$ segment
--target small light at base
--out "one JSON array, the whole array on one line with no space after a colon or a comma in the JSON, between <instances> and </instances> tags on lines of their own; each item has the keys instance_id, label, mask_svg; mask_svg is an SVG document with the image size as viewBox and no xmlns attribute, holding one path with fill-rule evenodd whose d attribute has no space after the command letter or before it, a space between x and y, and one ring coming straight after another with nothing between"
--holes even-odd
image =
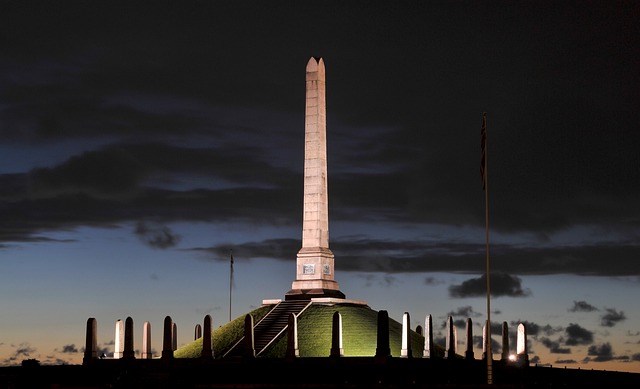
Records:
<instances>
[{"instance_id":1,"label":"small light at base","mask_svg":"<svg viewBox=\"0 0 640 389\"><path fill-rule=\"evenodd\" d=\"M514 361L516 361L516 355L512 354L510 355L509 356L509 360L513 362Z\"/></svg>"}]
</instances>

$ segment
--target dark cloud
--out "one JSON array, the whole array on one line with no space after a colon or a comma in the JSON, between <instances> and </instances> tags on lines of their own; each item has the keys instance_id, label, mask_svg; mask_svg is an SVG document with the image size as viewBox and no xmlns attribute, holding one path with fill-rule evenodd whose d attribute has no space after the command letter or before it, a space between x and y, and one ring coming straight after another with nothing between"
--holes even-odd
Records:
<instances>
[{"instance_id":1,"label":"dark cloud","mask_svg":"<svg viewBox=\"0 0 640 389\"><path fill-rule=\"evenodd\" d=\"M74 345L76 344L71 344L67 345L64 345L62 348L61 352L64 353L76 353L78 352L78 348Z\"/></svg>"},{"instance_id":2,"label":"dark cloud","mask_svg":"<svg viewBox=\"0 0 640 389\"><path fill-rule=\"evenodd\" d=\"M244 221L268 225L294 223L298 220L292 214L296 209L285 202L277 190L245 188L247 189L226 189L217 191L201 189L177 192L168 190L159 190L145 189L139 195L127 202L111 199L99 199L83 194L69 194L47 199L24 200L12 203L12 208L1 208L0 213L0 240L25 242L44 240L51 240L39 235L51 231L70 230L81 226L104 227L113 227L120 223L150 218L167 223L175 221ZM271 202L270 209L247 200L261 198L266 202ZM273 209L281 207L281 212L277 215L271 215Z\"/></svg>"},{"instance_id":3,"label":"dark cloud","mask_svg":"<svg viewBox=\"0 0 640 389\"><path fill-rule=\"evenodd\" d=\"M567 338L565 341L565 344L570 346L583 345L588 345L593 343L593 332L586 329L577 324L571 323L565 330Z\"/></svg>"},{"instance_id":4,"label":"dark cloud","mask_svg":"<svg viewBox=\"0 0 640 389\"><path fill-rule=\"evenodd\" d=\"M27 342L22 342L18 346L10 345L15 348L7 357L2 360L2 364L6 366L15 365L19 363L23 360L32 358L37 351L37 349L33 347Z\"/></svg>"},{"instance_id":5,"label":"dark cloud","mask_svg":"<svg viewBox=\"0 0 640 389\"><path fill-rule=\"evenodd\" d=\"M500 353L502 349L502 343L498 341L492 337L491 342L491 347L493 352L496 353ZM473 336L473 340L475 347L482 349L483 349L484 345L483 344L483 337L481 336Z\"/></svg>"},{"instance_id":6,"label":"dark cloud","mask_svg":"<svg viewBox=\"0 0 640 389\"><path fill-rule=\"evenodd\" d=\"M541 337L540 341L544 346L548 348L550 353L561 354L570 354L572 349L568 348L564 348L560 346L560 342L556 341L554 341L546 337Z\"/></svg>"},{"instance_id":7,"label":"dark cloud","mask_svg":"<svg viewBox=\"0 0 640 389\"><path fill-rule=\"evenodd\" d=\"M485 245L456 242L437 242L378 240L354 237L332 239L331 248L336 258L336 269L343 271L356 271L397 273L404 272L467 272L483 274L484 264L481 252ZM560 259L568 254L571 249L557 249L551 248L544 250L536 248L511 247L507 245L496 245L496 251L500 252L492 257L493 267L508 270L518 274L556 274L581 272L580 268L590 270L586 273L602 275L613 273L628 274L629 269L626 265L627 258L619 258L619 262L613 261L612 266L602 267L595 255L588 261L576 258L573 262ZM248 242L234 246L235 251L247 258L265 257L279 260L290 261L300 248L301 241L298 237L285 239L271 239L259 242ZM506 277L500 272L491 275L492 293L513 293L513 295L528 296L530 291L521 288L519 277L513 276ZM229 243L210 248L218 257L228 256L228 250L233 244ZM546 257L543 264L530 261L525 258L538 255ZM575 253L588 252L589 249L575 247ZM511 252L517 251L521 260L513 260ZM482 280L478 280L475 286L481 286ZM442 282L431 278L431 282Z\"/></svg>"},{"instance_id":8,"label":"dark cloud","mask_svg":"<svg viewBox=\"0 0 640 389\"><path fill-rule=\"evenodd\" d=\"M164 249L173 247L177 245L181 238L180 236L176 234L168 227L155 223L143 222L139 222L136 224L135 233L139 239L151 247L155 248Z\"/></svg>"},{"instance_id":9,"label":"dark cloud","mask_svg":"<svg viewBox=\"0 0 640 389\"><path fill-rule=\"evenodd\" d=\"M492 320L491 323L491 330L492 336L497 335L501 335L502 333L502 323L494 320ZM483 325L483 329L486 324L486 320L482 325Z\"/></svg>"},{"instance_id":10,"label":"dark cloud","mask_svg":"<svg viewBox=\"0 0 640 389\"><path fill-rule=\"evenodd\" d=\"M11 250L14 243L73 242L51 238L52 233L89 227L112 228L132 225L143 242L157 248L177 247L179 239L171 223L206 222L246 226L245 240L184 249L215 261L228 261L231 248L238 262L262 257L292 262L301 245L299 234L246 241L256 227L283 226L299 231L302 208L304 63L310 55L322 55L327 63L330 221L354 224L352 236L331 236L337 271L361 273L367 287L396 286L402 273L422 273L426 286L444 283L429 273L446 272L468 275L469 279L448 289L453 297L485 296L484 261L484 200L478 175L480 112L488 111L491 231L502 235L491 247L491 291L493 296L530 297L521 277L532 275L640 276L640 155L640 109L640 59L639 8L628 2L610 1L576 7L559 1L544 7L526 4L506 8L503 3L416 2L370 3L332 1L291 6L283 3L192 2L181 7L121 5L47 2L5 4L0 29L0 155L0 251ZM561 339L557 327L524 321L530 337L543 336L549 349L593 344L593 332L571 323ZM405 230L421 231L425 225L448 228L469 227L462 238L444 233L429 239L406 237ZM626 318L623 311L608 309L601 311L601 326L612 327ZM393 227L401 223L403 230L368 236L370 226ZM569 312L590 312L598 309L585 301L575 301ZM458 317L478 317L468 306L449 312ZM22 344L15 355L33 354L35 349ZM595 347L591 357L606 356L604 345ZM562 235L581 236L564 242Z\"/></svg>"},{"instance_id":11,"label":"dark cloud","mask_svg":"<svg viewBox=\"0 0 640 389\"><path fill-rule=\"evenodd\" d=\"M640 165L640 156L632 146L640 141L636 66L640 55L637 34L629 31L639 12L619 3L570 11L586 24L558 20L568 10L561 4L536 10L485 5L465 9L446 2L435 8L422 5L370 6L364 20L357 5L300 7L268 6L269 19L261 17L267 6L251 6L255 13L230 5L193 4L179 9L155 7L157 18L135 17L148 11L131 6L124 17L117 7L89 8L9 7L0 63L6 71L0 77L0 135L30 155L33 147L74 140L79 147L65 159L0 176L0 199L12 201L0 209L0 242L28 242L46 239L46 233L86 226L112 226L153 217L166 221L242 221L252 225L300 223L303 128L301 68L309 55L322 54L327 62L330 107L328 127L331 221L424 223L483 227L484 217L478 174L480 111L488 109L491 159L492 217L490 229L506 233L527 232L537 240L527 245L492 244L492 262L507 274L640 275L637 219L629 216L639 214L640 172L627 167ZM482 274L483 244L444 239L433 243L365 238L334 243L344 270L403 272L453 271ZM599 232L615 232L615 241L543 245L556 232L587 225L594 225L593 237ZM461 15L473 11L511 32L498 35L504 57L486 57L480 48L497 33ZM522 29L533 20L556 20L544 29ZM407 40L418 36L449 36L456 44L435 40ZM303 27L311 46L299 43L300 20L309 20ZM378 54L364 72L360 63L373 51ZM355 28L369 33L365 42L349 31ZM459 14L465 24L463 29L449 17ZM599 26L598 40L592 39L592 24ZM573 36L571 44L550 37ZM260 28L265 33L258 37L249 32ZM255 58L260 58L260 72L255 72ZM480 32L460 39L464 31ZM171 16L171 25L158 22ZM259 42L281 42L275 46Z\"/></svg>"},{"instance_id":12,"label":"dark cloud","mask_svg":"<svg viewBox=\"0 0 640 389\"><path fill-rule=\"evenodd\" d=\"M491 274L491 295L494 297L508 296L509 297L527 297L532 293L527 289L522 289L521 280L519 277L510 275L505 273L496 272ZM460 298L478 296L486 296L487 292L487 282L486 275L482 275L481 277L467 280L459 285L451 285L449 288L449 296L456 298Z\"/></svg>"},{"instance_id":13,"label":"dark cloud","mask_svg":"<svg viewBox=\"0 0 640 389\"><path fill-rule=\"evenodd\" d=\"M631 356L631 360L636 361L640 361L640 353L636 353Z\"/></svg>"},{"instance_id":14,"label":"dark cloud","mask_svg":"<svg viewBox=\"0 0 640 389\"><path fill-rule=\"evenodd\" d=\"M16 349L14 352L14 356L17 357L29 357L37 351L37 349L32 347L29 343L21 343Z\"/></svg>"},{"instance_id":15,"label":"dark cloud","mask_svg":"<svg viewBox=\"0 0 640 389\"><path fill-rule=\"evenodd\" d=\"M233 250L234 260L243 260L255 258L269 258L290 261L295 261L295 254L301 249L301 240L297 239L286 239L271 239L258 242L249 242L238 245L231 243L223 243L212 247L202 248L191 248L190 251L207 253L210 259L224 262L229 261L231 249Z\"/></svg>"},{"instance_id":16,"label":"dark cloud","mask_svg":"<svg viewBox=\"0 0 640 389\"><path fill-rule=\"evenodd\" d=\"M74 156L62 164L53 168L38 168L31 171L29 175L30 188L29 197L33 199L54 197L66 194L84 194L97 198L124 197L130 197L144 174L142 165L137 159L134 154L122 148L111 148L98 152L86 152L78 156Z\"/></svg>"},{"instance_id":17,"label":"dark cloud","mask_svg":"<svg viewBox=\"0 0 640 389\"><path fill-rule=\"evenodd\" d=\"M627 319L623 311L617 311L616 309L609 308L605 309L606 313L601 316L601 325L605 327L614 327L618 322L623 321Z\"/></svg>"},{"instance_id":18,"label":"dark cloud","mask_svg":"<svg viewBox=\"0 0 640 389\"><path fill-rule=\"evenodd\" d=\"M599 309L590 304L585 301L575 301L572 303L574 303L573 307L569 308L568 311L571 312L589 312L596 311Z\"/></svg>"},{"instance_id":19,"label":"dark cloud","mask_svg":"<svg viewBox=\"0 0 640 389\"><path fill-rule=\"evenodd\" d=\"M559 359L554 362L555 364L566 365L574 364L579 363L575 360L573 359Z\"/></svg>"},{"instance_id":20,"label":"dark cloud","mask_svg":"<svg viewBox=\"0 0 640 389\"><path fill-rule=\"evenodd\" d=\"M596 357L588 359L591 361L600 362L605 362L614 359L614 355L613 350L611 344L607 342L602 344L589 346L587 354L590 357Z\"/></svg>"},{"instance_id":21,"label":"dark cloud","mask_svg":"<svg viewBox=\"0 0 640 389\"><path fill-rule=\"evenodd\" d=\"M0 239L7 241L35 241L48 239L36 234L41 231L66 230L81 226L109 226L126 221L154 216L169 221L208 221L244 220L248 223L287 224L298 223L301 195L298 177L291 170L271 168L250 151L196 149L151 143L147 144L120 144L81 154L53 168L38 168L27 175L13 174L0 176L5 183L0 191L0 198L13 199L12 207L0 211L0 223L7 222L0 230ZM331 244L342 260L336 264L342 271L357 270L397 272L459 271L480 273L483 245L448 241L428 243L420 241L396 241L337 238ZM579 247L518 248L503 244L494 246L492 260L496 267L516 274L548 274L568 272L597 275L626 275L638 273L640 269L627 264L640 250L635 244L608 244ZM149 187L153 184L163 186L179 182L186 172L216 177L245 186L241 188L216 190L197 188L178 191ZM365 206L367 211L344 214L341 209L363 207L362 203L353 207L338 195L331 211L332 220L340 220L344 217L351 221L366 220L377 213L373 204ZM277 177L280 182L267 184L277 189L246 188L246 181L266 186L265 177ZM601 267L601 257L613 258L607 267ZM383 214L388 215L391 204L379 203L385 210ZM351 177L350 185L357 181L358 177ZM290 253L275 259L290 258Z\"/></svg>"},{"instance_id":22,"label":"dark cloud","mask_svg":"<svg viewBox=\"0 0 640 389\"><path fill-rule=\"evenodd\" d=\"M361 237L340 237L332 240L332 248L337 259L336 266L343 271L425 272L468 272L479 274L484 273L484 244L475 244L456 241L437 241L433 242L397 240L379 240ZM496 244L492 246L492 267L510 274L526 275L567 274L625 276L640 274L640 266L629 266L636 262L632 259L640 253L640 247L630 242L617 245L604 244L569 247L518 247L505 244ZM602 267L602 258L611 258L608 266ZM494 283L492 278L492 293Z\"/></svg>"},{"instance_id":23,"label":"dark cloud","mask_svg":"<svg viewBox=\"0 0 640 389\"><path fill-rule=\"evenodd\" d=\"M454 311L450 311L447 315L447 316L458 317L467 318L479 317L483 315L482 314L475 311L474 310L472 306L462 306L464 307L459 307Z\"/></svg>"},{"instance_id":24,"label":"dark cloud","mask_svg":"<svg viewBox=\"0 0 640 389\"><path fill-rule=\"evenodd\" d=\"M161 189L170 186L176 186L188 189L199 189L201 185L210 186L207 180L213 182L223 180L227 181L227 186L249 186L254 185L275 186L295 180L286 168L277 168L264 162L263 152L251 146L236 147L232 150L213 145L207 149L199 145L192 147L150 141L135 143L119 143L76 155L54 167L36 168L28 174L28 187L20 183L25 179L18 175L9 175L3 179L14 189L11 193L15 196L19 189L28 190L29 198L49 198L57 195L82 193L99 198L112 198L125 201L139 194L142 188L157 186ZM193 177L200 178L191 183L188 179Z\"/></svg>"},{"instance_id":25,"label":"dark cloud","mask_svg":"<svg viewBox=\"0 0 640 389\"><path fill-rule=\"evenodd\" d=\"M532 364L536 364L536 366L539 362L540 364L540 357L537 355L536 355L531 358L530 359L530 363Z\"/></svg>"}]
</instances>

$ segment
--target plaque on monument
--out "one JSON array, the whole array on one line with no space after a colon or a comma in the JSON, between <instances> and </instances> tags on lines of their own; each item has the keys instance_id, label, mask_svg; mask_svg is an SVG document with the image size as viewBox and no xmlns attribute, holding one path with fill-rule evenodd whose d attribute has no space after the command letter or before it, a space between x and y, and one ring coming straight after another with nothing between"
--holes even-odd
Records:
<instances>
[{"instance_id":1,"label":"plaque on monument","mask_svg":"<svg viewBox=\"0 0 640 389\"><path fill-rule=\"evenodd\" d=\"M303 274L315 274L315 265L313 264L304 264L303 267Z\"/></svg>"}]
</instances>

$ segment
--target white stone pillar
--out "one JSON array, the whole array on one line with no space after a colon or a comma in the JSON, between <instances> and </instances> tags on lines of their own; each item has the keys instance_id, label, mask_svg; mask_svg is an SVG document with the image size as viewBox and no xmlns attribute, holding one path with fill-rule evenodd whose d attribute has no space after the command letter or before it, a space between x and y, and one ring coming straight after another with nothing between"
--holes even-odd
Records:
<instances>
[{"instance_id":1,"label":"white stone pillar","mask_svg":"<svg viewBox=\"0 0 640 389\"><path fill-rule=\"evenodd\" d=\"M425 339L423 354L423 358L430 358L436 355L434 353L433 330L432 321L432 317L430 314L425 317L425 329L424 333Z\"/></svg>"},{"instance_id":2,"label":"white stone pillar","mask_svg":"<svg viewBox=\"0 0 640 389\"><path fill-rule=\"evenodd\" d=\"M517 360L521 363L527 365L529 364L528 352L527 341L527 332L524 323L520 323L517 328Z\"/></svg>"},{"instance_id":3,"label":"white stone pillar","mask_svg":"<svg viewBox=\"0 0 640 389\"><path fill-rule=\"evenodd\" d=\"M299 357L298 337L297 326L297 316L293 313L289 313L288 319L287 336L287 347L286 356L290 358Z\"/></svg>"},{"instance_id":4,"label":"white stone pillar","mask_svg":"<svg viewBox=\"0 0 640 389\"><path fill-rule=\"evenodd\" d=\"M403 317L402 323L401 352L401 358L412 358L412 351L410 333L410 316L408 312L404 312Z\"/></svg>"},{"instance_id":5,"label":"white stone pillar","mask_svg":"<svg viewBox=\"0 0 640 389\"><path fill-rule=\"evenodd\" d=\"M113 358L118 359L122 358L124 349L124 324L122 320L118 319L115 326L115 334L114 351Z\"/></svg>"},{"instance_id":6,"label":"white stone pillar","mask_svg":"<svg viewBox=\"0 0 640 389\"><path fill-rule=\"evenodd\" d=\"M332 317L332 346L330 352L330 357L340 357L344 355L344 351L342 343L342 318L340 313L336 311Z\"/></svg>"},{"instance_id":7,"label":"white stone pillar","mask_svg":"<svg viewBox=\"0 0 640 389\"><path fill-rule=\"evenodd\" d=\"M286 299L309 299L315 297L326 297L345 298L344 294L339 291L339 285L334 279L334 256L329 247L328 206L328 182L327 161L325 68L323 59L311 57L308 62L306 68L305 146L304 175L304 193L303 216L302 247L297 254L296 269L296 279L292 284L292 290L287 293Z\"/></svg>"},{"instance_id":8,"label":"white stone pillar","mask_svg":"<svg viewBox=\"0 0 640 389\"><path fill-rule=\"evenodd\" d=\"M142 350L141 359L152 359L151 342L151 326L149 321L145 321L143 324L143 333L142 346Z\"/></svg>"}]
</instances>

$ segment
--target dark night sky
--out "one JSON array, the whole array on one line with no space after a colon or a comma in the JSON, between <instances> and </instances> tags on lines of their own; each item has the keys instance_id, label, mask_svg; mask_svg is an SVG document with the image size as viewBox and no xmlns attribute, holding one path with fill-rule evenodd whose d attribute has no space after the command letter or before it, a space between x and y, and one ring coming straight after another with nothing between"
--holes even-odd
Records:
<instances>
[{"instance_id":1,"label":"dark night sky","mask_svg":"<svg viewBox=\"0 0 640 389\"><path fill-rule=\"evenodd\" d=\"M305 64L310 56L323 57L327 68L330 240L336 259L337 280L348 297L368 301L373 309L389 309L398 321L403 311L411 311L417 325L428 312L443 320L449 313L484 320L484 199L479 172L481 114L487 111L490 247L497 321L528 321L535 335L531 357L542 363L640 371L640 261L640 23L640 3L632 1L223 1L143 2L3 1L0 5L0 287L4 309L0 326L0 358L6 365L34 355L49 362L80 360L70 344L81 348L86 317L98 316L106 335L119 314L160 318L173 309L188 322L210 312L225 319L228 306L228 254L231 247L237 262L234 314L242 314L265 298L278 298L289 289L301 236ZM36 312L48 312L70 329L32 339L26 324ZM194 293L191 284L205 286L216 298L187 301ZM181 286L167 298L166 283ZM94 285L109 284L110 298ZM428 307L421 295L436 296Z\"/></svg>"}]
</instances>

